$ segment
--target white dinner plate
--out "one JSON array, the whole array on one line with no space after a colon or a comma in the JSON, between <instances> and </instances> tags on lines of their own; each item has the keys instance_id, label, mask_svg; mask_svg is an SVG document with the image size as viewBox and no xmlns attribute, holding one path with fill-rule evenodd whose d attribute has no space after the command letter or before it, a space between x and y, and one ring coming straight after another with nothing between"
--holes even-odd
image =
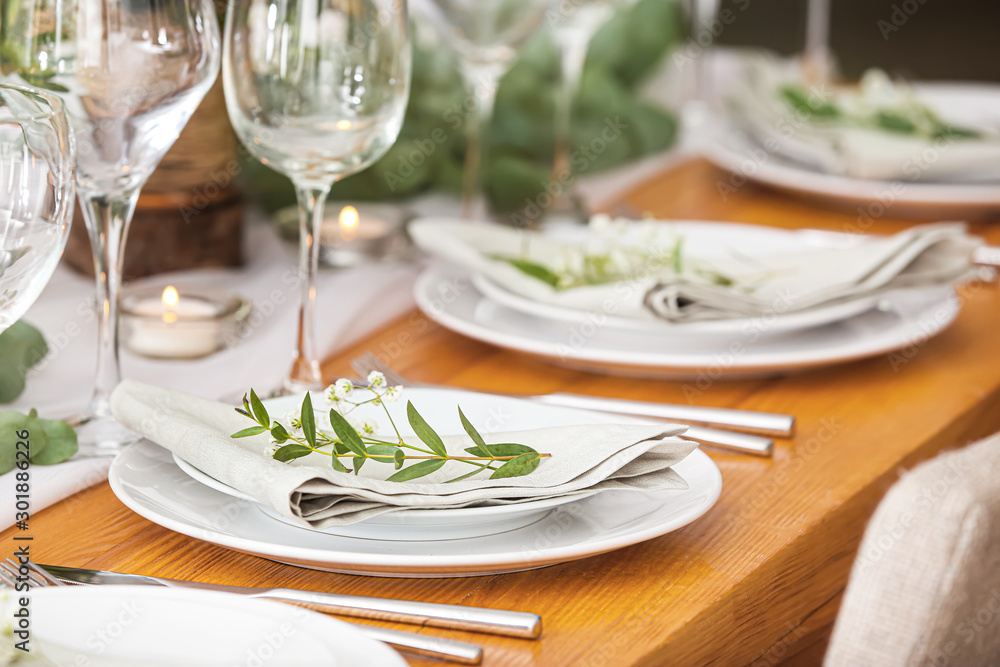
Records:
<instances>
[{"instance_id":1,"label":"white dinner plate","mask_svg":"<svg viewBox=\"0 0 1000 667\"><path fill-rule=\"evenodd\" d=\"M864 242L865 236L813 230L790 230L759 225L706 221L661 221L660 224L684 240L685 256L720 263L739 258L795 253L819 249L850 248ZM744 318L683 322L625 317L603 312L599 313L539 302L506 289L483 274L474 274L472 285L486 297L511 309L545 319L586 324L593 323L598 317L602 323L614 328L655 333L661 336L691 337L732 335L754 326L753 318ZM793 313L776 315L768 321L768 334L774 334L814 327L849 318L876 307L880 298L868 296ZM565 243L585 244L590 234L587 228L573 224L548 230L549 235ZM642 224L635 224L625 234L642 235Z\"/></svg>"},{"instance_id":2,"label":"white dinner plate","mask_svg":"<svg viewBox=\"0 0 1000 667\"><path fill-rule=\"evenodd\" d=\"M144 586L71 586L33 589L30 594L31 647L57 665L87 665L91 667L217 667L221 665L266 665L270 667L313 667L321 665L380 667L406 667L407 663L392 649L363 635L359 629L325 615L279 602L251 599L223 592Z\"/></svg>"},{"instance_id":3,"label":"white dinner plate","mask_svg":"<svg viewBox=\"0 0 1000 667\"><path fill-rule=\"evenodd\" d=\"M126 506L154 523L192 537L273 560L316 569L354 574L405 577L472 576L537 568L596 555L663 535L696 520L713 506L721 491L721 474L710 458L698 449L673 468L689 483L689 489L652 492L609 491L550 510L539 520L527 526L499 534L464 539L428 541L363 539L327 534L281 523L261 513L255 504L221 493L188 476L175 464L169 452L145 440L125 449L115 460L108 475L112 490ZM529 401L459 390L429 389L423 392L436 392L436 401L420 400L420 412L441 434L463 433L455 406L458 402L471 422L491 432L598 423L637 423L641 420L599 413L543 405ZM406 389L412 399L417 389Z\"/></svg>"},{"instance_id":4,"label":"white dinner plate","mask_svg":"<svg viewBox=\"0 0 1000 667\"><path fill-rule=\"evenodd\" d=\"M895 291L884 296L878 308L849 319L801 331L771 335L768 322L761 319L734 336L690 339L660 336L652 332L619 330L596 322L576 323L549 321L510 309L484 296L473 286L470 274L458 268L433 265L420 276L414 289L418 307L434 321L456 332L493 345L529 354L561 366L601 373L664 379L735 378L769 376L811 369L888 353L927 339L943 331L957 316L960 306L950 287Z\"/></svg>"},{"instance_id":5,"label":"white dinner plate","mask_svg":"<svg viewBox=\"0 0 1000 667\"><path fill-rule=\"evenodd\" d=\"M828 174L767 151L728 121L723 114L717 114L710 124L707 133L706 157L718 166L733 173L733 178L720 184L738 188L746 179L780 189L825 200L858 214L858 231L864 231L871 221L883 216L943 219L979 216L1000 211L1000 182L934 182L906 179L891 181L868 180ZM984 124L984 117L991 118L994 126L1000 124L1000 86L981 84L949 84L916 84L921 97L958 122L966 119L973 125Z\"/></svg>"},{"instance_id":6,"label":"white dinner plate","mask_svg":"<svg viewBox=\"0 0 1000 667\"><path fill-rule=\"evenodd\" d=\"M205 473L173 453L173 461L183 472L208 487L235 498L255 504L260 511L270 518L298 528L333 535L371 539L418 541L462 539L502 533L535 523L552 509L576 501L593 494L587 493L566 497L549 498L507 505L442 509L416 509L381 515L349 526L333 526L323 529L314 529L293 520ZM264 402L270 413L273 404L282 401L288 404L287 397ZM432 390L414 388L409 391L415 395ZM273 414L280 414L276 405Z\"/></svg>"}]
</instances>

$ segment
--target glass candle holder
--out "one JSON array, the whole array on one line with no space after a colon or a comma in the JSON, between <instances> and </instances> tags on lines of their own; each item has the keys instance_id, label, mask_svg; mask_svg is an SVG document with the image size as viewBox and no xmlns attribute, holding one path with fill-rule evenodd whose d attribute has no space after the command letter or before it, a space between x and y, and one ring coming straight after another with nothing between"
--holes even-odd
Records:
<instances>
[{"instance_id":1,"label":"glass candle holder","mask_svg":"<svg viewBox=\"0 0 1000 667\"><path fill-rule=\"evenodd\" d=\"M177 287L167 286L148 286L126 290L121 303L121 332L123 345L132 353L146 357L160 359L195 359L209 356L239 340L238 329L251 313L253 304L230 292L198 287Z\"/></svg>"}]
</instances>

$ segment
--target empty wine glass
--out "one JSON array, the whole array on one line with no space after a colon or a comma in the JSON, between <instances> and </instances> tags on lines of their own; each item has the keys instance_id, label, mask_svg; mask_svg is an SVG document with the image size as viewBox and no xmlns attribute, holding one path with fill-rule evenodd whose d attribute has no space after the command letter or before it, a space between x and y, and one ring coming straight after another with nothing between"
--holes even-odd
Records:
<instances>
[{"instance_id":1,"label":"empty wine glass","mask_svg":"<svg viewBox=\"0 0 1000 667\"><path fill-rule=\"evenodd\" d=\"M247 0L229 5L225 25L223 74L228 113L239 137L256 159L291 178L296 188L300 215L300 279L301 298L295 356L285 389L292 392L322 387L315 328L315 276L318 264L319 236L325 201L333 183L372 164L390 148L398 136L408 99L412 55L408 32L408 20L405 0Z\"/></svg>"},{"instance_id":2,"label":"empty wine glass","mask_svg":"<svg viewBox=\"0 0 1000 667\"><path fill-rule=\"evenodd\" d=\"M562 2L553 12L550 22L561 59L561 80L555 99L555 150L552 177L554 182L562 186L545 213L547 217L565 217L584 223L589 217L589 213L577 190L571 167L571 128L573 99L580 86L589 44L596 33L613 16L617 6L626 4L625 0L577 0L573 2Z\"/></svg>"},{"instance_id":3,"label":"empty wine glass","mask_svg":"<svg viewBox=\"0 0 1000 667\"><path fill-rule=\"evenodd\" d=\"M489 128L500 79L510 67L521 46L536 33L544 19L546 10L552 6L554 0L425 0L420 4L430 19L439 25L442 33L450 37L461 58L463 76L467 95L476 100L476 116L466 121L467 151L463 177L463 213L466 218L473 217L480 173L485 154L483 133Z\"/></svg>"},{"instance_id":4,"label":"empty wine glass","mask_svg":"<svg viewBox=\"0 0 1000 667\"><path fill-rule=\"evenodd\" d=\"M4 4L3 31L0 37L5 77L58 93L63 100L77 140L77 191L93 248L96 268L99 342L95 388L88 413L78 420L81 452L112 453L139 437L118 424L111 416L109 396L120 380L118 353L118 305L125 238L141 187L175 140L215 79L219 63L218 19L211 0L23 0Z\"/></svg>"},{"instance_id":5,"label":"empty wine glass","mask_svg":"<svg viewBox=\"0 0 1000 667\"><path fill-rule=\"evenodd\" d=\"M25 87L0 83L0 333L18 320L36 299L50 278L65 245L73 212L75 150L71 131L60 100L57 96Z\"/></svg>"}]
</instances>

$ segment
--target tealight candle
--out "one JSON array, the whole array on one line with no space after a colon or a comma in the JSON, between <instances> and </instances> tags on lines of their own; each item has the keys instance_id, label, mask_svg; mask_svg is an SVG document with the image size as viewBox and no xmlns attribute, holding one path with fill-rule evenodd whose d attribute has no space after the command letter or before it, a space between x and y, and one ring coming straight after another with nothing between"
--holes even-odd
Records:
<instances>
[{"instance_id":1,"label":"tealight candle","mask_svg":"<svg viewBox=\"0 0 1000 667\"><path fill-rule=\"evenodd\" d=\"M398 206L387 204L329 202L324 211L324 217L320 230L320 259L325 266L345 267L397 258L408 248L409 242L404 230L404 224L408 216L408 211ZM297 210L288 209L279 213L279 225L292 235L297 234Z\"/></svg>"},{"instance_id":2,"label":"tealight candle","mask_svg":"<svg viewBox=\"0 0 1000 667\"><path fill-rule=\"evenodd\" d=\"M123 299L121 309L123 343L131 352L148 357L166 359L192 359L207 356L223 348L232 329L249 315L251 304L233 295L202 289L191 289L182 294L171 284L160 291L158 287L129 292Z\"/></svg>"}]
</instances>

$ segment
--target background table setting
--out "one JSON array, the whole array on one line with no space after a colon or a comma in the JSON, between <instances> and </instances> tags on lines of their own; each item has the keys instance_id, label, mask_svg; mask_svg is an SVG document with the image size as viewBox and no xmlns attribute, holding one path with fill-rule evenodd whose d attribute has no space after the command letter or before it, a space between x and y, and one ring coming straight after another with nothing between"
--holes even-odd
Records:
<instances>
[{"instance_id":1,"label":"background table setting","mask_svg":"<svg viewBox=\"0 0 1000 667\"><path fill-rule=\"evenodd\" d=\"M718 44L740 7L652 0L429 0L73 3L15 0L0 12L0 278L0 526L11 557L0 563L0 664L287 665L822 665L867 522L903 470L1000 430L996 270L1000 263L1000 89L996 84L926 81L873 59L849 76L836 65L829 3L808 2L801 46Z\"/></svg>"}]
</instances>

